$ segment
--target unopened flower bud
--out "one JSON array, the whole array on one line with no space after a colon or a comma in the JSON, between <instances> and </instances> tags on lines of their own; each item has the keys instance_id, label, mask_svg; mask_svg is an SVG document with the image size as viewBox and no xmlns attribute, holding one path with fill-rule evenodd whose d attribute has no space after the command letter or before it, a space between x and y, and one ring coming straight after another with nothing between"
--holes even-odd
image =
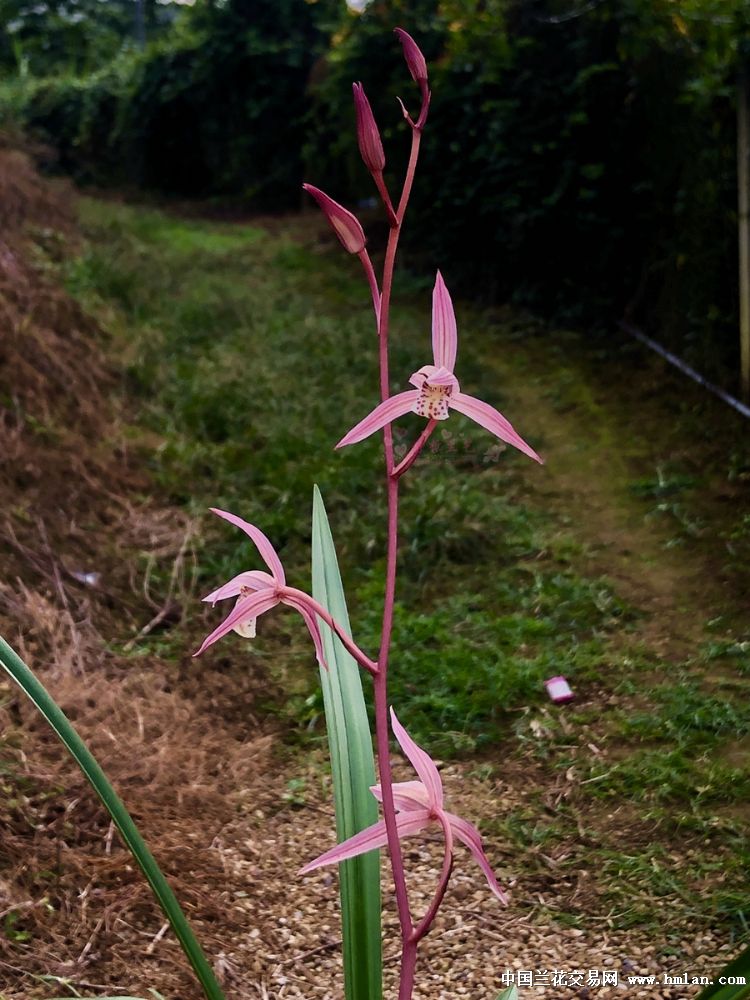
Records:
<instances>
[{"instance_id":1,"label":"unopened flower bud","mask_svg":"<svg viewBox=\"0 0 750 1000\"><path fill-rule=\"evenodd\" d=\"M413 79L420 84L426 82L428 77L426 62L424 56L413 38L404 30L400 28L395 28L394 30L402 44L405 59L409 70Z\"/></svg>"},{"instance_id":2,"label":"unopened flower bud","mask_svg":"<svg viewBox=\"0 0 750 1000\"><path fill-rule=\"evenodd\" d=\"M369 171L374 174L382 173L385 165L385 156L379 132L368 100L362 87L361 83L353 83L353 89L357 126L358 141L362 158Z\"/></svg>"},{"instance_id":3,"label":"unopened flower bud","mask_svg":"<svg viewBox=\"0 0 750 1000\"><path fill-rule=\"evenodd\" d=\"M365 248L366 238L361 225L354 215L319 189L309 184L304 184L303 189L313 196L324 213L330 225L342 244L349 253L358 254Z\"/></svg>"}]
</instances>

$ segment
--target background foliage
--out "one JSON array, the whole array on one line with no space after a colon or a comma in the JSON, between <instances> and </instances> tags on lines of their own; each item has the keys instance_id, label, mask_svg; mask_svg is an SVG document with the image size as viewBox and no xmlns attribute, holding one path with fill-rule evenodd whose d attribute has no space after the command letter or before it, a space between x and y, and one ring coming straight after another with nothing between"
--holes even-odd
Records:
<instances>
[{"instance_id":1,"label":"background foliage","mask_svg":"<svg viewBox=\"0 0 750 1000\"><path fill-rule=\"evenodd\" d=\"M150 45L140 53L126 41L110 60L117 31L106 28L133 15L131 0L105 0L106 18L98 18L100 66L88 51L68 64L51 47L60 6L25 22L24 51L2 50L4 108L55 145L61 166L85 181L139 186L180 197L230 196L258 209L297 208L303 176L351 205L374 194L352 138L351 81L364 81L387 143L390 180L397 182L407 142L394 97L415 98L391 29L402 24L418 38L428 57L434 97L422 168L429 178L415 189L407 235L415 269L445 268L449 285L496 300L513 300L550 315L603 330L624 314L652 331L709 375L733 386L736 352L735 74L749 34L750 0L373 0L358 14L339 0L202 0L150 34ZM77 0L78 26L92 23L86 0ZM0 0L8 9L20 0Z\"/></svg>"},{"instance_id":2,"label":"background foliage","mask_svg":"<svg viewBox=\"0 0 750 1000\"><path fill-rule=\"evenodd\" d=\"M300 123L307 107L306 88L314 61L324 49L332 15L342 9L337 0L309 3L298 0L230 0L222 5L202 3L184 12L169 34L138 53L125 45L114 61L85 76L68 73L12 82L6 89L6 108L55 146L61 167L84 181L137 186L179 196L235 195L267 208L298 202L301 177Z\"/></svg>"},{"instance_id":3,"label":"background foliage","mask_svg":"<svg viewBox=\"0 0 750 1000\"><path fill-rule=\"evenodd\" d=\"M449 281L497 299L512 299L542 311L604 327L624 312L682 350L715 376L732 363L736 328L734 71L746 4L649 0L478 2L471 0L372 3L330 54L328 75L316 89L315 125L308 137L307 158L317 178L333 178L334 193L357 197L365 193L367 181L347 138L346 80L373 77L369 67L379 66L381 78L369 90L377 95L380 121L394 121L393 96L405 88L402 68L384 53L390 27L407 21L426 49L431 66L434 95L423 163L431 182L416 187L407 238L424 265L445 267ZM350 149L346 168L341 170L343 149Z\"/></svg>"}]
</instances>

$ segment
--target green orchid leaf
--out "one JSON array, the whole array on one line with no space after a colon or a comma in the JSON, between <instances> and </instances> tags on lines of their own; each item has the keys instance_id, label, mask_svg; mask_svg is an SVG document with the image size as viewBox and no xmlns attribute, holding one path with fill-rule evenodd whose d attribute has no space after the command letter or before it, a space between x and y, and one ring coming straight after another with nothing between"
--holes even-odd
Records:
<instances>
[{"instance_id":1,"label":"green orchid leaf","mask_svg":"<svg viewBox=\"0 0 750 1000\"><path fill-rule=\"evenodd\" d=\"M224 995L204 954L170 886L137 829L133 820L99 765L61 709L29 668L6 642L0 637L0 665L21 688L41 713L79 766L110 815L117 829L149 883L200 983L207 1000L225 1000Z\"/></svg>"},{"instance_id":2,"label":"green orchid leaf","mask_svg":"<svg viewBox=\"0 0 750 1000\"><path fill-rule=\"evenodd\" d=\"M320 621L325 657L330 670L320 670L332 769L338 842L343 841L378 820L377 804L369 789L376 781L372 742L362 688L360 668L328 626ZM380 1000L382 993L381 914L379 853L371 852L339 864L345 991L347 1000ZM312 567L313 595L351 635L345 599L333 540L321 494L315 486L312 529Z\"/></svg>"},{"instance_id":3,"label":"green orchid leaf","mask_svg":"<svg viewBox=\"0 0 750 1000\"><path fill-rule=\"evenodd\" d=\"M750 947L744 950L738 957L723 967L714 978L713 984L706 987L699 995L697 1000L744 1000L750 996Z\"/></svg>"}]
</instances>

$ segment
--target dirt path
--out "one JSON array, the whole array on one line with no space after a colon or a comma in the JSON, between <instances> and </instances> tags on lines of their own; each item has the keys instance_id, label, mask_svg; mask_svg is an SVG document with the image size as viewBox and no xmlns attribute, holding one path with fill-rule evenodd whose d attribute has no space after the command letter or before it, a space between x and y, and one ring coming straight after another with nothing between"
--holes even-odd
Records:
<instances>
[{"instance_id":1,"label":"dirt path","mask_svg":"<svg viewBox=\"0 0 750 1000\"><path fill-rule=\"evenodd\" d=\"M606 387L587 384L585 372L562 366L538 376L536 384L518 380L520 406L547 444L548 465L540 499L546 508L556 510L566 523L566 530L583 545L580 567L586 574L608 578L622 598L645 614L638 627L643 640L660 658L684 660L705 640L705 622L725 610L726 597L703 552L688 551L682 546L670 546L670 526L654 515L653 506L634 496L629 486L638 479L655 476L657 466L668 460L656 441L635 437L617 412L618 400L602 405L596 398ZM558 386L575 388L578 401L570 405L551 400ZM628 450L623 452L622 441L628 440Z\"/></svg>"}]
</instances>

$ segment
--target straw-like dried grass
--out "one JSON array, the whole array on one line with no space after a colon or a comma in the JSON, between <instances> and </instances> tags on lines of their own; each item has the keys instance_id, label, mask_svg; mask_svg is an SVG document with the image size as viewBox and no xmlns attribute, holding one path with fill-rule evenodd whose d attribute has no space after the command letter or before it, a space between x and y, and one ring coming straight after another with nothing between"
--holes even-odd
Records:
<instances>
[{"instance_id":1,"label":"straw-like dried grass","mask_svg":"<svg viewBox=\"0 0 750 1000\"><path fill-rule=\"evenodd\" d=\"M211 952L217 954L232 923L225 906L226 874L212 840L233 816L234 790L254 787L268 766L268 739L252 734L233 706L251 701L252 680L205 679L190 657L168 677L157 659L134 654L137 638L176 626L192 589L192 525L154 500L122 436L116 377L103 358L104 333L61 287L56 262L75 238L71 189L42 180L27 155L0 138L0 550L0 630L31 664L85 737L130 807ZM145 989L143 972L132 974L136 954L155 967L154 985L176 997L196 996L177 945L169 936L148 888L92 792L33 707L8 681L0 681L0 772L3 786L0 831L0 993L12 998L60 995L65 980L102 986ZM106 966L106 985L92 971ZM162 585L150 583L156 566Z\"/></svg>"}]
</instances>

